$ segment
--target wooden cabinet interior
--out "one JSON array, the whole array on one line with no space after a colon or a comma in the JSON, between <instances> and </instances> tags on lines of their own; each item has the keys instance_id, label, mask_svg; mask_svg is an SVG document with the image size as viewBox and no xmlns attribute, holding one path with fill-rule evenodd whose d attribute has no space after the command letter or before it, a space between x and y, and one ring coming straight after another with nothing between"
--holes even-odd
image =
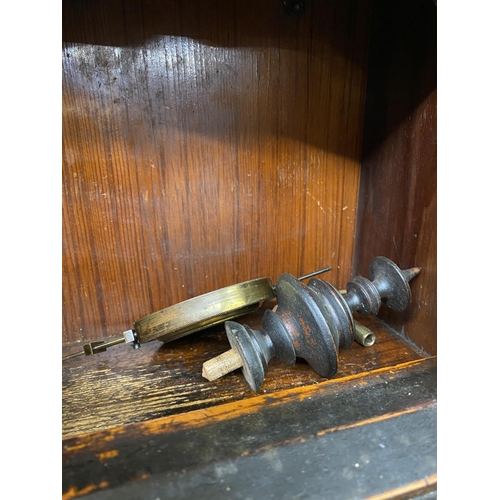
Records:
<instances>
[{"instance_id":1,"label":"wooden cabinet interior","mask_svg":"<svg viewBox=\"0 0 500 500\"><path fill-rule=\"evenodd\" d=\"M285 12L282 2L256 1L250 5L228 1L132 2L65 2L63 10L63 242L63 342L114 335L130 327L132 321L190 297L253 278L268 277L275 280L284 272L300 275L330 264L334 270L324 277L341 286L351 277L361 164L369 12L369 2L313 2L299 18Z\"/></svg>"},{"instance_id":2,"label":"wooden cabinet interior","mask_svg":"<svg viewBox=\"0 0 500 500\"><path fill-rule=\"evenodd\" d=\"M185 463L209 465L213 460L263 451L229 435L240 447L229 453L211 445L221 420L234 418L236 423L273 419L292 408L300 430L275 434L272 425L260 438L295 440L328 434L353 429L357 435L372 426L412 418L411 429L425 416L426 442L432 442L435 410L436 300L436 5L430 0L403 2L392 0L304 0L305 10L299 17L287 12L282 1L179 0L63 0L63 34L63 246L62 250L63 354L68 354L83 340L105 339L128 329L141 317L192 297L253 278L268 277L275 281L284 272L298 276L328 265L333 269L322 277L341 289L354 274L365 275L370 261L381 254L404 268L420 265L422 272L412 283L413 301L407 312L395 314L383 309L378 320L357 318L375 331L378 340L369 352L359 345L343 352L337 379L329 382L316 376L304 362L291 367L274 364L255 399L238 372L212 383L200 377L202 363L229 348L222 325L164 345L153 342L132 353L126 345L102 354L70 360L63 368L63 499L96 493L94 498L107 498L107 488L146 488L129 495L157 498L148 475L159 482L171 464L154 458L166 447L179 446ZM416 482L405 484L399 475L394 483L367 484L367 492L392 498L435 491L434 450L431 445L420 462L429 465ZM335 407L335 429L328 419L319 420L309 429L303 401L313 406L323 398ZM206 440L206 456L184 449L187 435ZM243 319L257 329L262 312ZM349 409L359 403L367 421ZM417 399L406 383L420 387ZM131 456L140 448L144 453L135 463ZM385 393L382 407L372 394ZM178 463L168 473L184 474ZM125 490L116 490L120 498L128 498Z\"/></svg>"},{"instance_id":3,"label":"wooden cabinet interior","mask_svg":"<svg viewBox=\"0 0 500 500\"><path fill-rule=\"evenodd\" d=\"M420 348L435 353L435 196L435 55L431 1L399 6L397 2L346 2L310 1L301 16L289 15L280 2L255 1L249 6L224 0L177 2L131 0L127 2L63 2L63 342L112 336L130 327L134 320L187 298L255 277L277 278L283 271L298 275L328 264L334 269L324 278L340 287L376 254L387 255L403 266L422 265L420 284L428 290L417 294L417 313L393 319L391 325L407 334Z\"/></svg>"}]
</instances>

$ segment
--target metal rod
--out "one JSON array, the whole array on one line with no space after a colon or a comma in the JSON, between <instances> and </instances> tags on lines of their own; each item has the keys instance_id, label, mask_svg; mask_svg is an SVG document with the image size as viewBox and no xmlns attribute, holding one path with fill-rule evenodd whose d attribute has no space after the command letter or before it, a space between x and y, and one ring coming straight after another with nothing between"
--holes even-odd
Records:
<instances>
[{"instance_id":1,"label":"metal rod","mask_svg":"<svg viewBox=\"0 0 500 500\"><path fill-rule=\"evenodd\" d=\"M62 360L64 361L72 358L80 356L85 354L85 351L82 351L74 353L64 356L63 356Z\"/></svg>"},{"instance_id":2,"label":"metal rod","mask_svg":"<svg viewBox=\"0 0 500 500\"><path fill-rule=\"evenodd\" d=\"M333 269L330 267L326 267L324 268L305 275L298 278L299 281L301 281L308 278L313 277L318 275L329 271Z\"/></svg>"},{"instance_id":3,"label":"metal rod","mask_svg":"<svg viewBox=\"0 0 500 500\"><path fill-rule=\"evenodd\" d=\"M100 343L92 342L84 345L84 350L64 356L62 359L64 361L82 355L89 355L105 351L109 347L120 344L126 342L125 337L121 337L110 341L106 343ZM90 345L90 349L86 350L85 347Z\"/></svg>"},{"instance_id":4,"label":"metal rod","mask_svg":"<svg viewBox=\"0 0 500 500\"><path fill-rule=\"evenodd\" d=\"M94 351L99 351L106 350L107 347L109 347L120 344L125 342L125 338L124 337L120 337L120 338L113 340L103 344L98 345L93 348Z\"/></svg>"}]
</instances>

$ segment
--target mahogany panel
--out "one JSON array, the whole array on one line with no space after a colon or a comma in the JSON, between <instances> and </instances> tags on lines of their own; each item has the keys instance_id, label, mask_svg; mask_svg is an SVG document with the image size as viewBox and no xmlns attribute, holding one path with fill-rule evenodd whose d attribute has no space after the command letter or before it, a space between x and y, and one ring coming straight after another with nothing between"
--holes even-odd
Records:
<instances>
[{"instance_id":1,"label":"mahogany panel","mask_svg":"<svg viewBox=\"0 0 500 500\"><path fill-rule=\"evenodd\" d=\"M299 275L330 264L334 270L323 277L335 283L344 283L351 277L358 197L364 108L369 1L308 1L303 16L288 15L280 1L257 0L251 3L223 0L186 2L155 0L63 1L63 166L62 170L63 208L63 342L108 337L126 329L142 316L197 295L252 278L269 277L275 281L283 271Z\"/></svg>"},{"instance_id":2,"label":"mahogany panel","mask_svg":"<svg viewBox=\"0 0 500 500\"><path fill-rule=\"evenodd\" d=\"M373 18L371 31L366 104L366 113L355 261L356 274L366 275L370 262L375 254L389 257L403 268L418 266L422 268L421 274L412 281L413 302L410 308L403 313L394 313L387 309L381 311L380 318L419 347L431 354L437 354L437 303L436 294L437 272L436 212L437 208L436 178L437 164L436 6L429 0L420 0L412 2L379 1L373 2Z\"/></svg>"}]
</instances>

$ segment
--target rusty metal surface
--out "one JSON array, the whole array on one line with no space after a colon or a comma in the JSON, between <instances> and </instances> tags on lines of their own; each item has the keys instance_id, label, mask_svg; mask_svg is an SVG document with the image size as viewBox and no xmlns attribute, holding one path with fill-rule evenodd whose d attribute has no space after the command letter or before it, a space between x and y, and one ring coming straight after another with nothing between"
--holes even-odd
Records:
<instances>
[{"instance_id":1,"label":"rusty metal surface","mask_svg":"<svg viewBox=\"0 0 500 500\"><path fill-rule=\"evenodd\" d=\"M411 300L411 293L409 282L421 271L418 267L402 270L392 261L380 256L373 259L370 269L370 280L360 276L354 277L346 286L347 293L343 295L331 284L318 278L312 278L306 286L289 274L283 274L276 283L275 287L278 306L275 310L268 310L264 313L261 330L253 330L249 327L233 321L226 322L226 331L230 344L239 354L243 362L243 373L252 390L257 390L262 384L270 357L275 357L286 363L295 363L297 357L304 359L318 375L331 379L338 371L338 352L340 347L349 347L354 337L355 325L352 314L355 311L364 315L376 315L383 302L396 311L401 311L407 308Z\"/></svg>"}]
</instances>

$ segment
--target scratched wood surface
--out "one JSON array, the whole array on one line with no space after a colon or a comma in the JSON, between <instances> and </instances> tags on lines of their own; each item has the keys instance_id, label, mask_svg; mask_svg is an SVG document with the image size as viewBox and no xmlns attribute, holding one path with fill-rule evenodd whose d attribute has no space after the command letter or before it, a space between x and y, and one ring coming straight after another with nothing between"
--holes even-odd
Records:
<instances>
[{"instance_id":1,"label":"scratched wood surface","mask_svg":"<svg viewBox=\"0 0 500 500\"><path fill-rule=\"evenodd\" d=\"M63 436L70 436L135 422L139 422L252 397L256 394L248 387L240 369L218 380L210 382L201 376L202 364L230 348L227 338L221 327L213 328L167 344L154 341L143 345L138 351L123 345L110 348L107 352L87 357L81 356L63 363L62 418ZM386 331L375 318L358 318L361 322L372 329L377 339L374 346L366 348L354 342L352 348L341 351L337 379L377 369L420 359L423 355ZM276 391L300 386L315 385L323 380L304 362L289 366L272 359L264 383L257 394L271 394ZM256 329L260 324L262 311L244 319L240 319ZM81 349L81 345L63 346L63 354Z\"/></svg>"},{"instance_id":2,"label":"scratched wood surface","mask_svg":"<svg viewBox=\"0 0 500 500\"><path fill-rule=\"evenodd\" d=\"M250 395L245 399L207 408L63 439L63 499L88 495L91 499L181 498L291 498L300 492L307 498L370 499L398 499L414 497L436 489L436 405L437 389L436 358L426 358L301 387L291 388L269 394Z\"/></svg>"},{"instance_id":3,"label":"scratched wood surface","mask_svg":"<svg viewBox=\"0 0 500 500\"><path fill-rule=\"evenodd\" d=\"M416 285L412 287L415 307L402 314L385 310L380 316L395 329L402 332L419 347L432 354L437 352L437 92L437 21L436 6L430 1L399 2L391 1L378 2L374 14L370 44L370 58L367 88L366 115L356 250L356 273L366 273L374 253L387 256L403 267L420 266L422 270Z\"/></svg>"},{"instance_id":4,"label":"scratched wood surface","mask_svg":"<svg viewBox=\"0 0 500 500\"><path fill-rule=\"evenodd\" d=\"M329 265L334 268L324 279L344 284L351 277L359 185L367 54L368 0L346 1L310 0L302 16L286 14L282 1L256 0L252 2L138 0L64 1L62 10L63 240L62 256L63 342L116 335L145 315L194 296L249 279L268 276L275 281L283 271L298 275Z\"/></svg>"}]
</instances>

